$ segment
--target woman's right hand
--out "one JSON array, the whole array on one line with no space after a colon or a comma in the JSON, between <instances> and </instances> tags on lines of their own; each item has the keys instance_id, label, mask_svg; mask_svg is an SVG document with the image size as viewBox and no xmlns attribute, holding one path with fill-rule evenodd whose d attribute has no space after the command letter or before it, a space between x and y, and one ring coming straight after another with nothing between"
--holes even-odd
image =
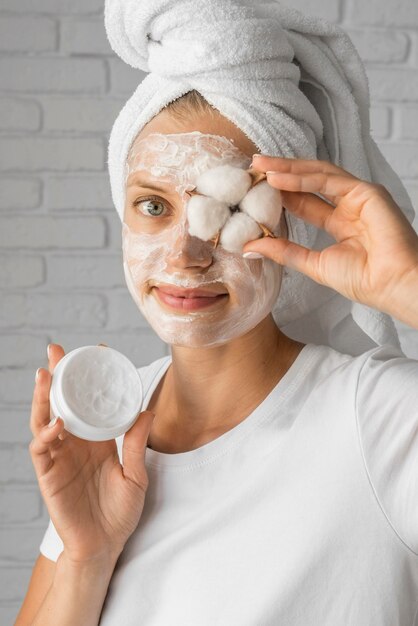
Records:
<instances>
[{"instance_id":1,"label":"woman's right hand","mask_svg":"<svg viewBox=\"0 0 418 626\"><path fill-rule=\"evenodd\" d=\"M63 420L59 418L53 427L49 429L50 415L49 392L54 368L66 352L57 344L50 344L49 371L40 367L33 395L30 426L34 437L28 446L42 496L54 525L63 543L67 558L75 562L84 562L107 556L118 558L126 542L137 526L141 516L148 486L148 478L144 462L146 446L154 415L149 411L140 413L135 423L125 434L123 442L123 467L119 461L116 440L93 442L81 439L64 430Z\"/></svg>"}]
</instances>

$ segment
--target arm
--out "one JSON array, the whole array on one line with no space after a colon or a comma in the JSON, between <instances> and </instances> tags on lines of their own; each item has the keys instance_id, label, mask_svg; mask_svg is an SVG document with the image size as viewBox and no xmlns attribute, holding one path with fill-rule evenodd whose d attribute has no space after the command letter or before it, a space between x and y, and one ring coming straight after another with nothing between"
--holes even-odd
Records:
<instances>
[{"instance_id":1,"label":"arm","mask_svg":"<svg viewBox=\"0 0 418 626\"><path fill-rule=\"evenodd\" d=\"M417 557L418 553L418 474L417 470L418 448L418 361L405 357L397 348L387 345L370 351L359 374L355 403L355 408L360 447L368 480L375 494L377 503L384 515L384 523L388 522L398 539Z\"/></svg>"},{"instance_id":2,"label":"arm","mask_svg":"<svg viewBox=\"0 0 418 626\"><path fill-rule=\"evenodd\" d=\"M28 626L28 624L32 624L33 620L50 588L54 577L56 565L56 561L49 559L40 552L35 562L25 597L22 605L13 626Z\"/></svg>"},{"instance_id":3,"label":"arm","mask_svg":"<svg viewBox=\"0 0 418 626\"><path fill-rule=\"evenodd\" d=\"M83 624L83 626L97 626L101 613L111 578L117 561L118 556L109 555L106 559L102 558L85 562L74 562L69 560L63 551L57 561L53 581L45 598L31 625L32 626L74 626L74 624Z\"/></svg>"}]
</instances>

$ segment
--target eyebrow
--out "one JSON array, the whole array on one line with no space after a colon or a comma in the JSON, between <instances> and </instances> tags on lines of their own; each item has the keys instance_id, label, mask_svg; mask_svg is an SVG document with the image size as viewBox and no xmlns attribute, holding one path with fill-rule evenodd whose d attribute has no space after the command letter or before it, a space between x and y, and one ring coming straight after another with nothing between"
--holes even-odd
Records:
<instances>
[{"instance_id":1,"label":"eyebrow","mask_svg":"<svg viewBox=\"0 0 418 626\"><path fill-rule=\"evenodd\" d=\"M169 182L160 181L161 187L160 187L153 181L150 183L143 181L140 175L133 178L130 184L129 182L128 188L135 186L136 187L140 187L157 190L158 191L167 191L167 187L171 185Z\"/></svg>"}]
</instances>

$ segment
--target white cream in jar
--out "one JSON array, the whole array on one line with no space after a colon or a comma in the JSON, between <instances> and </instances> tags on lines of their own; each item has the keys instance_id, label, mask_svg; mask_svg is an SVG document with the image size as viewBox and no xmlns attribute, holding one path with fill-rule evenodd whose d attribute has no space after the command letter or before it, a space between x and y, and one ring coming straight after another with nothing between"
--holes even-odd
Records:
<instances>
[{"instance_id":1,"label":"white cream in jar","mask_svg":"<svg viewBox=\"0 0 418 626\"><path fill-rule=\"evenodd\" d=\"M143 400L143 386L137 369L126 356L114 349L104 346L91 345L78 348L66 354L57 364L53 373L50 391L50 404L52 417L62 417L66 431L80 438L95 441L103 441L115 438L125 433L135 422L141 409Z\"/></svg>"}]
</instances>

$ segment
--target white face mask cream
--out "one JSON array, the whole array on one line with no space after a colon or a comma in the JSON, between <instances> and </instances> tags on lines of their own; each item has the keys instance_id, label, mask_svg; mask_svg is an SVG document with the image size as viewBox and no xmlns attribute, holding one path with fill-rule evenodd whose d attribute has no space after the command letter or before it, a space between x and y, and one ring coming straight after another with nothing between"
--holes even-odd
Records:
<instances>
[{"instance_id":1,"label":"white face mask cream","mask_svg":"<svg viewBox=\"0 0 418 626\"><path fill-rule=\"evenodd\" d=\"M186 192L195 186L197 177L203 172L216 166L228 164L247 169L252 160L224 137L194 132L169 135L154 133L133 143L126 166L126 184L127 194L122 235L124 270L128 288L139 309L161 339L168 344L192 347L208 347L222 344L251 330L270 313L280 291L282 267L269 259L246 260L238 253L228 252L219 245L215 250L212 242L204 241L189 234L186 207L190 197ZM163 291L170 288L199 289L222 295L209 298L167 298ZM140 193L136 185L140 180L143 189ZM161 191L150 192L157 186Z\"/></svg>"},{"instance_id":2,"label":"white face mask cream","mask_svg":"<svg viewBox=\"0 0 418 626\"><path fill-rule=\"evenodd\" d=\"M93 441L101 441L113 439L125 433L135 422L141 409L143 398L143 387L137 370L128 358L112 348L99 346L85 346L67 353L57 364L53 373L50 394L50 402L52 417L62 417L65 429L77 437Z\"/></svg>"}]
</instances>

